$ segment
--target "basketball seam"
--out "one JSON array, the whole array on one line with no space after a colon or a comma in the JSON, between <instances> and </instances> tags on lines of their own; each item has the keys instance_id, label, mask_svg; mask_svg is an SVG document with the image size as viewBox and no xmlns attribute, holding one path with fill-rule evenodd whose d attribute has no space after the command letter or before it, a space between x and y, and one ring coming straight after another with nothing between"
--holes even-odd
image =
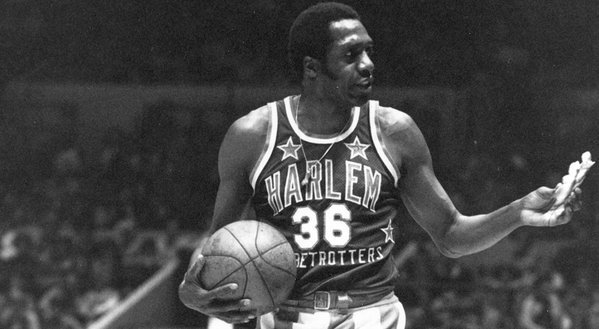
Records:
<instances>
[{"instance_id":1,"label":"basketball seam","mask_svg":"<svg viewBox=\"0 0 599 329\"><path fill-rule=\"evenodd\" d=\"M245 291L245 287L247 287L247 283L248 277L247 270L242 262L238 259L234 257L230 256L225 256L231 258L238 262L241 266L240 265L239 269L243 269L243 272L246 278L244 287L244 291ZM238 271L234 270L219 281L214 284L212 288L217 287L224 281ZM214 257L219 257L217 256L213 256L209 255L204 257L207 257L205 258Z\"/></svg>"},{"instance_id":2,"label":"basketball seam","mask_svg":"<svg viewBox=\"0 0 599 329\"><path fill-rule=\"evenodd\" d=\"M238 258L233 258L237 260L244 266L248 264L258 258L262 258L268 265L270 265L287 273L293 276L296 276L291 272L289 271L284 268L281 268L268 262L267 260L263 258L261 254L258 254L258 256L252 257L249 253L244 247L240 240L230 231L227 228L227 230L235 239L237 241L248 257L248 261L246 262L241 262ZM278 244L272 246L268 249L264 250L263 253L264 253L268 252L277 247L283 245L287 243L287 241L285 240ZM256 249L258 249L257 246L256 244Z\"/></svg>"},{"instance_id":3,"label":"basketball seam","mask_svg":"<svg viewBox=\"0 0 599 329\"><path fill-rule=\"evenodd\" d=\"M296 277L296 275L290 271L286 270L288 269L283 268L271 263L266 259L262 257L262 254L266 253L272 250L277 247L278 247L287 243L287 241L283 241L283 242L273 246L262 253L259 253L258 257L256 257L256 258L260 257L264 262L273 267L287 273L288 274L294 277Z\"/></svg>"},{"instance_id":4,"label":"basketball seam","mask_svg":"<svg viewBox=\"0 0 599 329\"><path fill-rule=\"evenodd\" d=\"M250 262L254 264L256 271L265 287L269 287L262 273L259 268L256 264L255 259L260 258L267 264L288 274L295 278L296 276L291 272L270 263L264 258L262 256L262 252L258 248L258 233L261 223L257 221L255 238L254 242L257 252L258 256L252 257L246 248L230 229L224 227L238 243L244 251L248 257L249 261L245 263L240 262L244 266L250 263ZM277 244L266 250L263 252L267 252L288 242L285 240L278 244ZM271 305L276 306L275 302L270 289L266 289L268 293L271 300ZM243 296L245 294L248 286L247 283L244 288ZM245 271L246 277L247 282L247 271Z\"/></svg>"},{"instance_id":5,"label":"basketball seam","mask_svg":"<svg viewBox=\"0 0 599 329\"><path fill-rule=\"evenodd\" d=\"M238 243L240 246L244 251L250 260L251 261L253 262L251 256L244 246L234 233L228 228L224 227ZM246 282L242 296L245 296L245 292L246 294L248 284L247 283L248 278L247 275L247 271L246 274ZM244 268L245 268L245 265L249 263L248 261L246 264L242 263Z\"/></svg>"},{"instance_id":6,"label":"basketball seam","mask_svg":"<svg viewBox=\"0 0 599 329\"><path fill-rule=\"evenodd\" d=\"M256 265L253 259L252 260L252 264L253 262L256 269L256 270L262 281L264 286L267 287L267 291L271 300L271 305L275 306L275 303L274 298L270 290L270 288L263 276L260 270ZM254 243L257 251L258 257L262 258L260 250L258 248L257 242L258 238L258 234L260 227L261 223L259 221L256 226L256 230Z\"/></svg>"}]
</instances>

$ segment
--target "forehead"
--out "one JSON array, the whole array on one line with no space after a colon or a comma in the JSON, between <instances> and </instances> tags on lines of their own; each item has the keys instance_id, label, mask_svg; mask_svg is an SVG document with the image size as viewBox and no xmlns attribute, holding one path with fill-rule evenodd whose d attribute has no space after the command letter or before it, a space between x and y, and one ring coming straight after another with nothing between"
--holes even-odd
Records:
<instances>
[{"instance_id":1,"label":"forehead","mask_svg":"<svg viewBox=\"0 0 599 329\"><path fill-rule=\"evenodd\" d=\"M367 30L360 21L353 19L345 19L337 21L331 23L329 29L333 41L331 46L344 47L360 44L372 44L372 40L368 34Z\"/></svg>"}]
</instances>

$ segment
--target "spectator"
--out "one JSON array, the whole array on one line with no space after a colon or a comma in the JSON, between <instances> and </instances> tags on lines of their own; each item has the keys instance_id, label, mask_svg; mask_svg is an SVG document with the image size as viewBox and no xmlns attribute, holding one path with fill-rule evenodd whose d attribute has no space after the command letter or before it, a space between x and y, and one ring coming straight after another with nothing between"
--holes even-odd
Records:
<instances>
[{"instance_id":1,"label":"spectator","mask_svg":"<svg viewBox=\"0 0 599 329\"><path fill-rule=\"evenodd\" d=\"M583 324L582 329L594 329L599 328L599 287L596 287L593 293L593 298L592 302L590 306L586 311L586 317Z\"/></svg>"},{"instance_id":2,"label":"spectator","mask_svg":"<svg viewBox=\"0 0 599 329\"><path fill-rule=\"evenodd\" d=\"M90 257L89 271L82 294L77 299L77 310L84 319L86 323L94 320L117 306L121 298L119 291L120 284L121 284L119 275L122 273L120 253L115 242L109 239L105 239L95 243L92 247L89 255Z\"/></svg>"},{"instance_id":3,"label":"spectator","mask_svg":"<svg viewBox=\"0 0 599 329\"><path fill-rule=\"evenodd\" d=\"M41 329L39 317L36 311L36 307L34 297L30 290L31 290L31 275L25 275L22 273L14 272L9 278L9 282L8 293L5 305L0 311L0 327L10 329Z\"/></svg>"},{"instance_id":4,"label":"spectator","mask_svg":"<svg viewBox=\"0 0 599 329\"><path fill-rule=\"evenodd\" d=\"M68 293L68 289L63 286L54 286L47 291L40 299L39 305L41 322L43 329L82 329L84 328L80 321L74 316L74 311L72 303L73 296Z\"/></svg>"},{"instance_id":5,"label":"spectator","mask_svg":"<svg viewBox=\"0 0 599 329\"><path fill-rule=\"evenodd\" d=\"M553 271L544 274L537 278L533 286L533 290L526 295L522 301L519 316L519 324L524 329L572 329L572 321L570 317L566 312L560 295L560 291L563 287L564 282L560 273Z\"/></svg>"}]
</instances>

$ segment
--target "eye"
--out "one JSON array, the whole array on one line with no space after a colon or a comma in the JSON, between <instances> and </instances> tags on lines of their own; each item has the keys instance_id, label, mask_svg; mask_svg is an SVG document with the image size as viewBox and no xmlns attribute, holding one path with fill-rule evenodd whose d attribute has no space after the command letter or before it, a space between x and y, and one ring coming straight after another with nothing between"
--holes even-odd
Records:
<instances>
[{"instance_id":1,"label":"eye","mask_svg":"<svg viewBox=\"0 0 599 329\"><path fill-rule=\"evenodd\" d=\"M349 61L354 61L364 52L367 56L372 57L374 54L374 50L373 46L366 46L368 47L352 49L348 51L344 54L344 57Z\"/></svg>"},{"instance_id":2,"label":"eye","mask_svg":"<svg viewBox=\"0 0 599 329\"><path fill-rule=\"evenodd\" d=\"M356 58L359 54L359 51L355 50L349 50L345 55L346 58L350 60L352 60Z\"/></svg>"}]
</instances>

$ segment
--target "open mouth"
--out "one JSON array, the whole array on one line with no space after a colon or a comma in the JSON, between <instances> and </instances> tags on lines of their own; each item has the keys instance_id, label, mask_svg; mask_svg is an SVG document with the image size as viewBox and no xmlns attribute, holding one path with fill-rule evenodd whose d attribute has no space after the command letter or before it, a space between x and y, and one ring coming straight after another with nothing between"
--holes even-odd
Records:
<instances>
[{"instance_id":1,"label":"open mouth","mask_svg":"<svg viewBox=\"0 0 599 329\"><path fill-rule=\"evenodd\" d=\"M371 78L369 79L365 79L356 84L359 88L363 89L367 89L371 87L373 83L373 79Z\"/></svg>"},{"instance_id":2,"label":"open mouth","mask_svg":"<svg viewBox=\"0 0 599 329\"><path fill-rule=\"evenodd\" d=\"M371 88L372 84L373 83L369 81L369 82L360 83L356 85L358 88L363 89L367 89Z\"/></svg>"}]
</instances>

